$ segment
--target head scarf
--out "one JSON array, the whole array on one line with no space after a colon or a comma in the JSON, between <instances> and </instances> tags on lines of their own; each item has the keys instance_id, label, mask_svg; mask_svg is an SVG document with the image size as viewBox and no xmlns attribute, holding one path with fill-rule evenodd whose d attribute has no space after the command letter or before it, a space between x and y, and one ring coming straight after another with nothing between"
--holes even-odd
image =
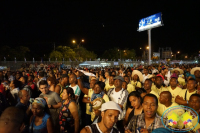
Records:
<instances>
[{"instance_id":1,"label":"head scarf","mask_svg":"<svg viewBox=\"0 0 200 133\"><path fill-rule=\"evenodd\" d=\"M46 102L43 98L38 98L40 97L36 98L35 98L34 102L31 104L36 103L42 106L43 107L45 107L47 103Z\"/></svg>"}]
</instances>

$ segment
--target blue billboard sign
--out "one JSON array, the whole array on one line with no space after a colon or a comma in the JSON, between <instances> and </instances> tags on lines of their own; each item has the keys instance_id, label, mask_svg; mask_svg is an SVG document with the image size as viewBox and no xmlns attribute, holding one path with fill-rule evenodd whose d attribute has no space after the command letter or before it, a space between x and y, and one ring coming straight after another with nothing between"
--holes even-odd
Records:
<instances>
[{"instance_id":1,"label":"blue billboard sign","mask_svg":"<svg viewBox=\"0 0 200 133\"><path fill-rule=\"evenodd\" d=\"M156 14L155 14L148 17L144 18L139 21L139 27L138 31L142 31L151 29L157 27L162 26L162 21L161 23L162 19L161 16L162 16L161 12Z\"/></svg>"}]
</instances>

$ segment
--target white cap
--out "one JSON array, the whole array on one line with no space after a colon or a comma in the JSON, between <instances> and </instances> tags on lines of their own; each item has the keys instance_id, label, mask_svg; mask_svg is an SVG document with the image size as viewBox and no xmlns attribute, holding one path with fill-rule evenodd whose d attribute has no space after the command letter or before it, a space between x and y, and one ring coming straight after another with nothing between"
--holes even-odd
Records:
<instances>
[{"instance_id":1,"label":"white cap","mask_svg":"<svg viewBox=\"0 0 200 133\"><path fill-rule=\"evenodd\" d=\"M112 101L108 101L110 102L103 103L101 107L101 111L110 110L118 110L121 114L122 111L119 105L116 103Z\"/></svg>"}]
</instances>

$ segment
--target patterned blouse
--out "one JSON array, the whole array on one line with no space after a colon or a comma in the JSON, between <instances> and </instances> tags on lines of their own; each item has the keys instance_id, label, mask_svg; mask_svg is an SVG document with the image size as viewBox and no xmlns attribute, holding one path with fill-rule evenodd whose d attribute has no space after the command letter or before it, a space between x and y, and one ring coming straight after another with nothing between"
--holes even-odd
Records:
<instances>
[{"instance_id":1,"label":"patterned blouse","mask_svg":"<svg viewBox=\"0 0 200 133\"><path fill-rule=\"evenodd\" d=\"M64 100L60 109L59 116L60 132L63 133L73 133L74 131L74 119L69 109L69 105L71 102L75 102L76 101L71 100L67 103L66 104Z\"/></svg>"}]
</instances>

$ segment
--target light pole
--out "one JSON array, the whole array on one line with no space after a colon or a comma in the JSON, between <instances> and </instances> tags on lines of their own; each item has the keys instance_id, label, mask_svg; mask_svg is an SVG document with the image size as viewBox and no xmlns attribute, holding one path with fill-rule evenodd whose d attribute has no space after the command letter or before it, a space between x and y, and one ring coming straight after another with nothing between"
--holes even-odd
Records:
<instances>
[{"instance_id":1,"label":"light pole","mask_svg":"<svg viewBox=\"0 0 200 133\"><path fill-rule=\"evenodd\" d=\"M121 60L121 50L119 49L118 48L118 52L120 52L120 62Z\"/></svg>"},{"instance_id":2,"label":"light pole","mask_svg":"<svg viewBox=\"0 0 200 133\"><path fill-rule=\"evenodd\" d=\"M149 57L148 59L149 55L148 57L149 51L149 46L146 47L147 54L147 58L149 61Z\"/></svg>"},{"instance_id":3,"label":"light pole","mask_svg":"<svg viewBox=\"0 0 200 133\"><path fill-rule=\"evenodd\" d=\"M85 41L83 38L78 45L77 43L77 48L79 48L79 45ZM76 44L76 40L72 40L72 43L75 44Z\"/></svg>"},{"instance_id":4,"label":"light pole","mask_svg":"<svg viewBox=\"0 0 200 133\"><path fill-rule=\"evenodd\" d=\"M80 56L79 45L85 41L83 38L78 45L77 43L77 47L79 59L80 59ZM76 40L72 40L72 43L75 44L76 44Z\"/></svg>"},{"instance_id":5,"label":"light pole","mask_svg":"<svg viewBox=\"0 0 200 133\"><path fill-rule=\"evenodd\" d=\"M151 29L149 29L148 32L148 39L149 47L148 45L149 49L149 65L151 65Z\"/></svg>"}]
</instances>

